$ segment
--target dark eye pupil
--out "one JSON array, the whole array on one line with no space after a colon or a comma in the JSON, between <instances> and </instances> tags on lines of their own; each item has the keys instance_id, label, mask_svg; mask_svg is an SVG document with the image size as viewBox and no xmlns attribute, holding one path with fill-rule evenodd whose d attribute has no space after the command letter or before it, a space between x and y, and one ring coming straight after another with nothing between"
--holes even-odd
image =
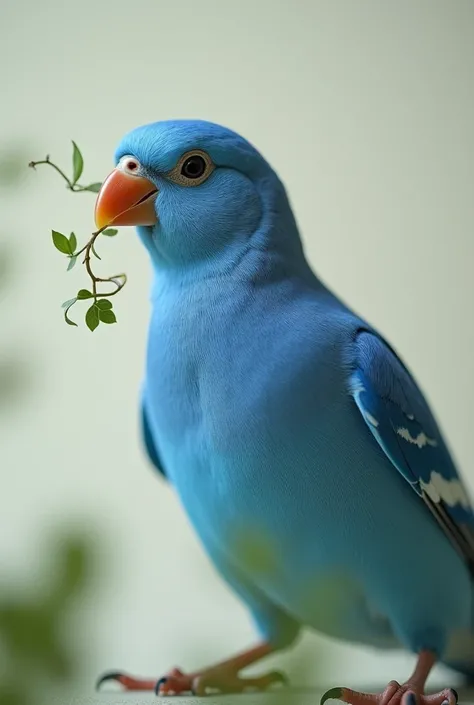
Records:
<instances>
[{"instance_id":1,"label":"dark eye pupil","mask_svg":"<svg viewBox=\"0 0 474 705\"><path fill-rule=\"evenodd\" d=\"M203 157L198 155L195 155L188 158L183 164L181 171L182 175L190 179L196 179L201 177L204 173L206 169L206 163Z\"/></svg>"}]
</instances>

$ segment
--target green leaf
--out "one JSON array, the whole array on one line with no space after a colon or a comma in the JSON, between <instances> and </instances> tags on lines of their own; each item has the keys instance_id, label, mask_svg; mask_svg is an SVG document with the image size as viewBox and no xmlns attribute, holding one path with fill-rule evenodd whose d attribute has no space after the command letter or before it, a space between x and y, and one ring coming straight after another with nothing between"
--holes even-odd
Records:
<instances>
[{"instance_id":1,"label":"green leaf","mask_svg":"<svg viewBox=\"0 0 474 705\"><path fill-rule=\"evenodd\" d=\"M92 242L91 247L91 249L94 255L97 259L101 260L101 258L96 251L95 248L94 244Z\"/></svg>"},{"instance_id":2,"label":"green leaf","mask_svg":"<svg viewBox=\"0 0 474 705\"><path fill-rule=\"evenodd\" d=\"M73 253L71 249L69 239L63 234L53 230L52 233L53 244L61 253L65 254L72 255Z\"/></svg>"},{"instance_id":3,"label":"green leaf","mask_svg":"<svg viewBox=\"0 0 474 705\"><path fill-rule=\"evenodd\" d=\"M71 307L76 303L77 299L78 298L74 298L63 303L61 307L65 308L64 313L64 317L67 324L69 325L78 327L77 324L68 317L68 312Z\"/></svg>"},{"instance_id":4,"label":"green leaf","mask_svg":"<svg viewBox=\"0 0 474 705\"><path fill-rule=\"evenodd\" d=\"M115 236L118 232L118 230L113 228L107 228L101 233L106 236L111 237Z\"/></svg>"},{"instance_id":5,"label":"green leaf","mask_svg":"<svg viewBox=\"0 0 474 705\"><path fill-rule=\"evenodd\" d=\"M106 299L99 299L96 303L97 307L102 310L108 310L112 309L112 302Z\"/></svg>"},{"instance_id":6,"label":"green leaf","mask_svg":"<svg viewBox=\"0 0 474 705\"><path fill-rule=\"evenodd\" d=\"M77 260L77 256L72 256L69 261L68 268L67 266L67 271L70 271L75 265Z\"/></svg>"},{"instance_id":7,"label":"green leaf","mask_svg":"<svg viewBox=\"0 0 474 705\"><path fill-rule=\"evenodd\" d=\"M66 323L69 325L78 327L76 323L71 319L68 317L67 312L66 310L64 314L64 315Z\"/></svg>"},{"instance_id":8,"label":"green leaf","mask_svg":"<svg viewBox=\"0 0 474 705\"><path fill-rule=\"evenodd\" d=\"M90 192L97 193L101 190L102 183L98 182L96 182L84 187L83 191L88 191Z\"/></svg>"},{"instance_id":9,"label":"green leaf","mask_svg":"<svg viewBox=\"0 0 474 705\"><path fill-rule=\"evenodd\" d=\"M68 300L62 303L61 306L63 308L68 308L74 304L77 300L76 296L75 298Z\"/></svg>"},{"instance_id":10,"label":"green leaf","mask_svg":"<svg viewBox=\"0 0 474 705\"><path fill-rule=\"evenodd\" d=\"M116 322L116 318L115 313L111 310L103 310L99 309L99 317L102 322L107 324L111 324Z\"/></svg>"},{"instance_id":11,"label":"green leaf","mask_svg":"<svg viewBox=\"0 0 474 705\"><path fill-rule=\"evenodd\" d=\"M74 141L72 141L73 147L73 177L72 181L73 185L77 182L81 175L83 171L84 164L82 155L79 149Z\"/></svg>"},{"instance_id":12,"label":"green leaf","mask_svg":"<svg viewBox=\"0 0 474 705\"><path fill-rule=\"evenodd\" d=\"M76 250L77 246L77 239L74 233L72 232L69 238L69 242L71 249L72 253L73 252Z\"/></svg>"},{"instance_id":13,"label":"green leaf","mask_svg":"<svg viewBox=\"0 0 474 705\"><path fill-rule=\"evenodd\" d=\"M91 331L95 330L99 324L100 320L99 319L99 310L95 304L88 309L85 318L86 324Z\"/></svg>"},{"instance_id":14,"label":"green leaf","mask_svg":"<svg viewBox=\"0 0 474 705\"><path fill-rule=\"evenodd\" d=\"M79 290L77 295L77 299L81 300L88 299L93 297L93 295L91 291L84 289L80 289L82 290Z\"/></svg>"},{"instance_id":15,"label":"green leaf","mask_svg":"<svg viewBox=\"0 0 474 705\"><path fill-rule=\"evenodd\" d=\"M109 281L113 282L118 288L121 288L126 284L127 280L127 275L124 273L117 275L109 278Z\"/></svg>"}]
</instances>

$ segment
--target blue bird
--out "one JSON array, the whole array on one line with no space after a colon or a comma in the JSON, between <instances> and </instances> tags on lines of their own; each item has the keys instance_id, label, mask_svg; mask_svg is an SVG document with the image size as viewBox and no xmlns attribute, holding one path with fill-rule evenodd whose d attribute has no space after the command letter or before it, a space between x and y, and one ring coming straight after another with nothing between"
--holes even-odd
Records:
<instances>
[{"instance_id":1,"label":"blue bird","mask_svg":"<svg viewBox=\"0 0 474 705\"><path fill-rule=\"evenodd\" d=\"M417 655L417 667L403 686L392 680L382 694L363 694L341 687L324 694L357 705L455 705L458 695L450 688L431 696L424 695L425 682L435 662L442 662L470 677L474 676L474 513L466 489L454 465L435 418L409 370L383 336L331 293L309 267L285 189L275 172L254 147L229 129L204 121L161 121L137 128L123 138L116 152L116 166L98 194L95 216L98 228L135 224L153 268L152 304L141 409L145 444L152 462L174 487L208 555L229 585L248 606L261 638L257 646L212 667L191 674L175 669L160 679L137 679L123 673L106 674L129 689L152 689L161 694L185 692L206 693L209 688L237 692L249 686L265 688L283 677L276 671L248 679L240 671L265 656L292 643L304 625L338 639L384 649L403 648Z\"/></svg>"}]
</instances>

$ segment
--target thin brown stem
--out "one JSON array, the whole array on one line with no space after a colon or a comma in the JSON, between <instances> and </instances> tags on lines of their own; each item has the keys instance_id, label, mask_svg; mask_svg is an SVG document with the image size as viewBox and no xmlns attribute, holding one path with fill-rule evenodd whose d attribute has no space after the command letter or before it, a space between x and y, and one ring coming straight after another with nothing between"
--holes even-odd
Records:
<instances>
[{"instance_id":1,"label":"thin brown stem","mask_svg":"<svg viewBox=\"0 0 474 705\"><path fill-rule=\"evenodd\" d=\"M108 298L117 294L126 285L127 279L125 274L121 274L115 276L108 279L96 279L96 281L107 282L113 281L116 277L123 277L123 283L115 285L117 286L115 291L105 293L101 293L97 295L100 298Z\"/></svg>"},{"instance_id":2,"label":"thin brown stem","mask_svg":"<svg viewBox=\"0 0 474 705\"><path fill-rule=\"evenodd\" d=\"M67 185L70 190L75 190L74 185L70 179L66 175L57 165L50 161L48 154L44 160L36 161L31 161L29 164L30 167L34 169L38 165L46 164L52 167L66 181Z\"/></svg>"},{"instance_id":3,"label":"thin brown stem","mask_svg":"<svg viewBox=\"0 0 474 705\"><path fill-rule=\"evenodd\" d=\"M29 162L28 166L34 169L39 165L45 164L50 166L63 178L67 185L70 190L74 192L83 192L89 190L87 186L83 186L77 183L73 183L66 175L63 170L50 160L49 156L48 154L44 160L34 161Z\"/></svg>"},{"instance_id":4,"label":"thin brown stem","mask_svg":"<svg viewBox=\"0 0 474 705\"><path fill-rule=\"evenodd\" d=\"M95 302L97 299L97 284L98 278L94 274L91 268L90 262L91 258L91 251L95 241L104 228L93 233L91 238L85 247L85 254L84 263L87 271L92 281L92 291Z\"/></svg>"},{"instance_id":5,"label":"thin brown stem","mask_svg":"<svg viewBox=\"0 0 474 705\"><path fill-rule=\"evenodd\" d=\"M107 227L106 225L97 231L95 231L89 241L81 251L75 254L75 257L83 251L85 251L85 256L83 262L90 277L92 282L92 290L94 301L97 301L98 298L107 298L115 295L125 286L127 279L125 274L115 275L117 277L123 277L123 281L119 284L116 284L117 287L115 291L104 293L97 292L97 284L100 282L112 282L115 277L102 278L96 276L92 270L91 263L91 252L94 244L97 238Z\"/></svg>"},{"instance_id":6,"label":"thin brown stem","mask_svg":"<svg viewBox=\"0 0 474 705\"><path fill-rule=\"evenodd\" d=\"M76 252L71 256L77 257L81 254L87 249L88 243L81 248L81 249Z\"/></svg>"}]
</instances>

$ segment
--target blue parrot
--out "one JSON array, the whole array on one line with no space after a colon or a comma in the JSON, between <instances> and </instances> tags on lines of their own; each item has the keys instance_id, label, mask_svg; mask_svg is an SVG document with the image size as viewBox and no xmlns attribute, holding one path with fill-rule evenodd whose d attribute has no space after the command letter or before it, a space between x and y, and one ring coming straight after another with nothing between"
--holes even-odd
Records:
<instances>
[{"instance_id":1,"label":"blue parrot","mask_svg":"<svg viewBox=\"0 0 474 705\"><path fill-rule=\"evenodd\" d=\"M154 467L173 485L211 561L250 611L261 639L256 646L212 667L191 674L175 669L161 678L136 678L120 672L105 674L129 689L153 689L159 694L241 691L249 686L262 689L284 678L278 671L247 679L241 671L265 656L290 645L305 625L337 639L383 649L403 648L418 656L415 670L404 685L392 680L381 694L364 694L345 688L333 688L324 695L357 705L456 705L457 693L451 688L429 696L424 694L425 682L435 662L442 662L471 678L474 674L474 514L466 488L456 469L435 418L409 370L386 339L333 294L313 272L307 260L286 191L274 170L250 143L230 130L206 121L175 120L141 126L123 137L116 152L116 166L98 193L95 215L97 227L135 225L153 269L152 302L141 409L145 445Z\"/></svg>"}]
</instances>

